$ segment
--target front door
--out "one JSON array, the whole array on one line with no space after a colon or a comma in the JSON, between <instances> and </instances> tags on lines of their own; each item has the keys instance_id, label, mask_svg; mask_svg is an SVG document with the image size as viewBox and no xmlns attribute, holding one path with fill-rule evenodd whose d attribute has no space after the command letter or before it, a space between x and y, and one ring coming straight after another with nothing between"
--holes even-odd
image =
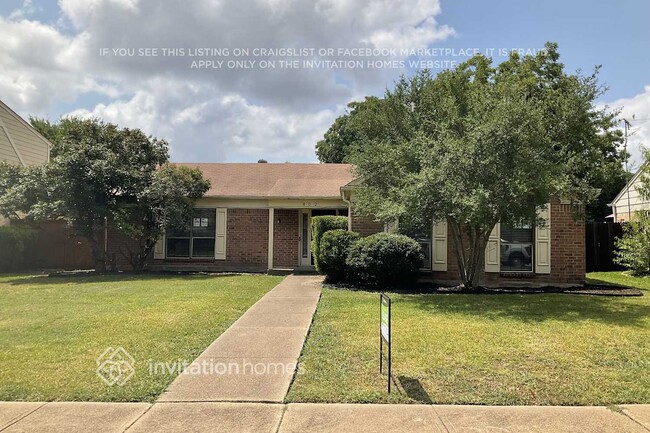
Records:
<instances>
[{"instance_id":1,"label":"front door","mask_svg":"<svg viewBox=\"0 0 650 433\"><path fill-rule=\"evenodd\" d=\"M311 251L311 209L304 209L300 210L299 219L299 235L300 239L299 258L299 262L300 266L312 266Z\"/></svg>"}]
</instances>

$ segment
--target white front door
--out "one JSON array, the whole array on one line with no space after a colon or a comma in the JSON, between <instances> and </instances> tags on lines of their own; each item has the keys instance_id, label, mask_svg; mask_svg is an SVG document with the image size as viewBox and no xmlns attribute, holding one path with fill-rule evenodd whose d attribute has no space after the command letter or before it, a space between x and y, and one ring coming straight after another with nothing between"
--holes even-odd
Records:
<instances>
[{"instance_id":1,"label":"white front door","mask_svg":"<svg viewBox=\"0 0 650 433\"><path fill-rule=\"evenodd\" d=\"M299 262L300 266L312 266L311 255L311 209L303 209L299 211L299 237L300 241L299 254Z\"/></svg>"}]
</instances>

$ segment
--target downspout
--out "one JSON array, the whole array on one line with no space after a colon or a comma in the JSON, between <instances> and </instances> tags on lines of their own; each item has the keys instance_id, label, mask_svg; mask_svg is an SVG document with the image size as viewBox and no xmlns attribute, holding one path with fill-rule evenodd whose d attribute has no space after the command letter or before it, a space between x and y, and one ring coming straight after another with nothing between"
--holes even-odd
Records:
<instances>
[{"instance_id":1,"label":"downspout","mask_svg":"<svg viewBox=\"0 0 650 433\"><path fill-rule=\"evenodd\" d=\"M346 199L346 189L345 191L343 187L340 188L341 196L342 200L348 205L348 231L352 231L352 214L351 203L350 199Z\"/></svg>"}]
</instances>

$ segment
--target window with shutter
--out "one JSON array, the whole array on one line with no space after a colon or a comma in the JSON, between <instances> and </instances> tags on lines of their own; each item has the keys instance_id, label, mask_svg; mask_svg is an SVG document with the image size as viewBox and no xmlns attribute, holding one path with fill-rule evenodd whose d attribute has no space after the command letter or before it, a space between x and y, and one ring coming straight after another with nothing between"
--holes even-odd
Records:
<instances>
[{"instance_id":1,"label":"window with shutter","mask_svg":"<svg viewBox=\"0 0 650 433\"><path fill-rule=\"evenodd\" d=\"M432 239L432 271L447 271L447 238L448 234L446 221L433 222Z\"/></svg>"},{"instance_id":2,"label":"window with shutter","mask_svg":"<svg viewBox=\"0 0 650 433\"><path fill-rule=\"evenodd\" d=\"M493 229L489 237L486 248L485 253L485 272L492 273L496 273L500 272L500 224L497 223Z\"/></svg>"}]
</instances>

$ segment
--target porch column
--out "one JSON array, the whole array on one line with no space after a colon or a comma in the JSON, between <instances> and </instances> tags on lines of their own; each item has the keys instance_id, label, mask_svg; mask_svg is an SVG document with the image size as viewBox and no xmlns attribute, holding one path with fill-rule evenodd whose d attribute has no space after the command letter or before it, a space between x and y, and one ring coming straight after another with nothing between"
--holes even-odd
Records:
<instances>
[{"instance_id":1,"label":"porch column","mask_svg":"<svg viewBox=\"0 0 650 433\"><path fill-rule=\"evenodd\" d=\"M268 239L268 258L267 262L268 266L268 270L273 268L273 254L274 256L273 248L274 226L274 208L269 208L269 221L268 234L269 232Z\"/></svg>"}]
</instances>

